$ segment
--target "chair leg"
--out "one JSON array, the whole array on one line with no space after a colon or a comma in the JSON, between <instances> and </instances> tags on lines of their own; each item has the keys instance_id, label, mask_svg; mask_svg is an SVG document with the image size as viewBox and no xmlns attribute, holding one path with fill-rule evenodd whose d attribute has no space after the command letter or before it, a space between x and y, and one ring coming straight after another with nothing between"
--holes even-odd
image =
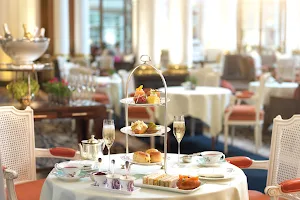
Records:
<instances>
[{"instance_id":1,"label":"chair leg","mask_svg":"<svg viewBox=\"0 0 300 200\"><path fill-rule=\"evenodd\" d=\"M235 126L232 126L231 129L231 145L235 144L234 143L235 131Z\"/></svg>"},{"instance_id":2,"label":"chair leg","mask_svg":"<svg viewBox=\"0 0 300 200\"><path fill-rule=\"evenodd\" d=\"M255 125L254 137L255 141L255 153L258 153L259 145L260 141L259 143L260 138L259 131L259 125Z\"/></svg>"},{"instance_id":3,"label":"chair leg","mask_svg":"<svg viewBox=\"0 0 300 200\"><path fill-rule=\"evenodd\" d=\"M226 123L224 126L224 153L227 154L228 152L228 144L227 144L229 127Z\"/></svg>"}]
</instances>

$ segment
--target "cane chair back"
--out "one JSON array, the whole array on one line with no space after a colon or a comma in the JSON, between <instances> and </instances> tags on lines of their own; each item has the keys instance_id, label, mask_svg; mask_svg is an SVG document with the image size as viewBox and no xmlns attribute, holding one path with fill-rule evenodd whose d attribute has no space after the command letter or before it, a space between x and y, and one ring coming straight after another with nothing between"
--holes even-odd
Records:
<instances>
[{"instance_id":1,"label":"cane chair back","mask_svg":"<svg viewBox=\"0 0 300 200\"><path fill-rule=\"evenodd\" d=\"M287 120L282 120L281 116L277 116L273 121L273 125L271 145L271 151L269 162L270 162L268 171L267 186L277 185L283 181L292 179L300 177L300 143L300 115L294 115L293 117ZM300 193L284 193L282 197L291 200L300 200Z\"/></svg>"},{"instance_id":2,"label":"cane chair back","mask_svg":"<svg viewBox=\"0 0 300 200\"><path fill-rule=\"evenodd\" d=\"M24 110L18 110L12 106L5 106L0 108L0 156L2 160L2 165L10 169L14 170L18 172L18 177L15 181L15 183L22 182L30 181L36 179L36 170L35 149L34 132L33 111L29 106Z\"/></svg>"}]
</instances>

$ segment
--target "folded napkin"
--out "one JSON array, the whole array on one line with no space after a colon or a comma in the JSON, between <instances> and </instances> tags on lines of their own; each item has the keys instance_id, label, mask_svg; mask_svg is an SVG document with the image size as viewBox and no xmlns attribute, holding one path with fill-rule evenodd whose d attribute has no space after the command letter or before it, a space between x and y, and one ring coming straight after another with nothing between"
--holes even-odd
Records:
<instances>
[{"instance_id":1,"label":"folded napkin","mask_svg":"<svg viewBox=\"0 0 300 200\"><path fill-rule=\"evenodd\" d=\"M224 178L225 176L226 171L224 169L218 168L203 168L198 171L198 176L208 178Z\"/></svg>"}]
</instances>

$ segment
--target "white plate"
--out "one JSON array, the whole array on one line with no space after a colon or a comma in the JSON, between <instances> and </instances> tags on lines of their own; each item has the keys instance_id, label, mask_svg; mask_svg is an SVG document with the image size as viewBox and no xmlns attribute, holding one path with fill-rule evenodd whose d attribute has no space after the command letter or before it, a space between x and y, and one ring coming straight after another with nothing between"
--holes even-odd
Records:
<instances>
[{"instance_id":1,"label":"white plate","mask_svg":"<svg viewBox=\"0 0 300 200\"><path fill-rule=\"evenodd\" d=\"M128 97L130 98L125 98L120 100L121 103L125 104L129 104L131 106L144 106L142 107L151 106L157 106L165 104L165 98L163 97L160 98L160 103L158 104L137 104L134 102L134 98L132 97ZM171 101L169 100L171 99L167 99L167 102Z\"/></svg>"},{"instance_id":2,"label":"white plate","mask_svg":"<svg viewBox=\"0 0 300 200\"><path fill-rule=\"evenodd\" d=\"M115 189L110 189L105 186L99 186L95 185L95 184L94 182L91 186L91 188L99 190L108 192L112 193L116 193L130 195L140 190L142 188L138 187L134 187L134 190L132 191L127 191Z\"/></svg>"},{"instance_id":3,"label":"white plate","mask_svg":"<svg viewBox=\"0 0 300 200\"><path fill-rule=\"evenodd\" d=\"M130 156L123 155L125 156L121 156L121 159L125 161L128 161L133 164L148 166L158 165L162 165L162 162L148 163L141 163L133 161L133 154L128 155Z\"/></svg>"},{"instance_id":4,"label":"white plate","mask_svg":"<svg viewBox=\"0 0 300 200\"><path fill-rule=\"evenodd\" d=\"M192 190L184 190L176 188L172 188L159 186L144 184L142 182L143 180L141 179L139 179L135 181L134 185L139 187L152 189L161 190L172 192L181 193L186 194L194 192L200 189L203 184L203 183L198 187Z\"/></svg>"},{"instance_id":5,"label":"white plate","mask_svg":"<svg viewBox=\"0 0 300 200\"><path fill-rule=\"evenodd\" d=\"M84 169L83 167L82 171L91 172L89 171L94 171L98 170L97 162L89 160L73 160L75 161L70 161L62 162L58 164L60 168L61 167L62 168L67 165L74 164L78 164L83 165Z\"/></svg>"},{"instance_id":6,"label":"white plate","mask_svg":"<svg viewBox=\"0 0 300 200\"><path fill-rule=\"evenodd\" d=\"M165 129L164 126L160 125L155 125L157 126L157 130L159 130L155 133L148 133L140 134L136 134L131 130L131 126L124 127L120 129L121 132L132 136L139 137L145 137L160 136L164 134L165 133ZM171 130L168 126L167 128L167 132L169 132Z\"/></svg>"},{"instance_id":7,"label":"white plate","mask_svg":"<svg viewBox=\"0 0 300 200\"><path fill-rule=\"evenodd\" d=\"M224 168L225 172L224 173L224 177L208 177L200 176L199 174L199 179L204 180L225 180L230 179L234 177L234 169L232 168ZM220 170L220 168L215 168L218 170ZM208 168L212 170L214 169L212 168Z\"/></svg>"},{"instance_id":8,"label":"white plate","mask_svg":"<svg viewBox=\"0 0 300 200\"><path fill-rule=\"evenodd\" d=\"M54 174L57 178L62 180L65 181L69 182L78 181L80 179L85 177L87 175L84 173L80 173L79 176L72 177L68 176L65 175L63 171L59 170L55 170L55 168L52 172L52 174Z\"/></svg>"}]
</instances>

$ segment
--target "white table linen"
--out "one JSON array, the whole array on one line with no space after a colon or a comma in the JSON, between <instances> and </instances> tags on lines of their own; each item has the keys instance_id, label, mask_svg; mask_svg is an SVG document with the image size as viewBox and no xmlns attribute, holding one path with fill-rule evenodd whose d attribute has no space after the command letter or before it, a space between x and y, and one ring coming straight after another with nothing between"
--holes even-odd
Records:
<instances>
[{"instance_id":1,"label":"white table linen","mask_svg":"<svg viewBox=\"0 0 300 200\"><path fill-rule=\"evenodd\" d=\"M167 119L166 117L167 124L171 124L175 115L181 115L190 116L201 120L205 123L210 127L210 134L215 137L222 129L222 124L225 109L229 105L230 101L231 92L229 89L218 87L207 87L197 86L195 90L187 90L179 86L173 87L167 87L167 94L170 101L167 105ZM156 117L160 124L164 124L164 108L159 106L155 113ZM161 87L159 90L164 91Z\"/></svg>"},{"instance_id":2,"label":"white table linen","mask_svg":"<svg viewBox=\"0 0 300 200\"><path fill-rule=\"evenodd\" d=\"M107 76L94 76L94 78L97 84L109 84L110 86L110 92L112 103L114 107L115 114L119 116L121 115L121 108L120 103L119 103L122 98L123 92L122 85L122 81L121 77L117 74L115 74L111 77Z\"/></svg>"},{"instance_id":3,"label":"white table linen","mask_svg":"<svg viewBox=\"0 0 300 200\"><path fill-rule=\"evenodd\" d=\"M271 82L267 82L265 86L264 95L264 105L268 105L270 100L270 97L273 96L278 97L293 98L295 89L298 87L298 83L292 82L285 82L279 83L275 81ZM260 83L258 82L251 82L250 81L248 90L255 93L258 88L259 88Z\"/></svg>"},{"instance_id":4,"label":"white table linen","mask_svg":"<svg viewBox=\"0 0 300 200\"><path fill-rule=\"evenodd\" d=\"M202 185L199 190L189 194L184 194L143 188L139 191L130 195L118 194L118 193L98 191L90 186L93 182L88 177L76 182L65 182L56 178L53 174L49 174L43 186L40 200L80 200L113 199L117 200L122 199L163 199L186 200L186 199L193 200L199 199L204 200L248 200L248 190L247 179L242 170L230 164L226 163L221 165L221 167L230 168L234 169L233 178L221 181L202 181L206 183ZM187 163L186 168L181 168L177 169L171 168L175 163L177 159L177 154L168 154L169 159L168 166L168 173L177 173L187 174L187 172L192 173L196 173L200 168L196 163L188 164ZM161 171L160 166L145 166L133 165L131 168L131 174L146 174ZM121 174L125 174L125 170L119 167L125 162L119 158L125 154L115 154L110 157L116 161L116 167L115 172ZM104 156L102 169L107 169L108 156Z\"/></svg>"}]
</instances>

